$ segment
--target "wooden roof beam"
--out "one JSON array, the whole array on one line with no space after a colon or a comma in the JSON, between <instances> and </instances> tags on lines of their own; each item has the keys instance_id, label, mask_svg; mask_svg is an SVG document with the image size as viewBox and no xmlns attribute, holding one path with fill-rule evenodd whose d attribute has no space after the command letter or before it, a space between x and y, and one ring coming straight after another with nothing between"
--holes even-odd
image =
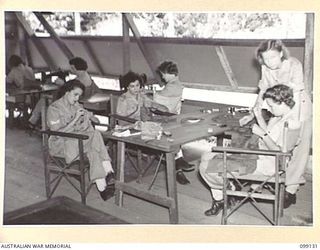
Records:
<instances>
[{"instance_id":1,"label":"wooden roof beam","mask_svg":"<svg viewBox=\"0 0 320 250\"><path fill-rule=\"evenodd\" d=\"M24 30L28 37L34 44L37 49L45 62L48 64L49 68L57 68L57 66L55 62L51 56L47 49L40 40L35 35L35 34L32 29L23 16L21 12L15 12L16 17L19 22L21 26Z\"/></svg>"},{"instance_id":2,"label":"wooden roof beam","mask_svg":"<svg viewBox=\"0 0 320 250\"><path fill-rule=\"evenodd\" d=\"M232 70L226 55L224 50L222 46L215 46L215 49L219 58L221 64L228 79L231 86L236 89L238 88L238 83Z\"/></svg>"},{"instance_id":3,"label":"wooden roof beam","mask_svg":"<svg viewBox=\"0 0 320 250\"><path fill-rule=\"evenodd\" d=\"M127 22L124 14L122 14L122 21L123 39L122 43L123 47L123 74L125 74L131 69L130 44L129 26L128 22Z\"/></svg>"},{"instance_id":4,"label":"wooden roof beam","mask_svg":"<svg viewBox=\"0 0 320 250\"><path fill-rule=\"evenodd\" d=\"M142 53L146 60L148 65L150 68L154 77L154 78L158 78L156 71L156 66L150 51L148 51L141 39L141 36L136 26L132 17L129 13L123 13L124 17L130 28Z\"/></svg>"},{"instance_id":5,"label":"wooden roof beam","mask_svg":"<svg viewBox=\"0 0 320 250\"><path fill-rule=\"evenodd\" d=\"M40 12L33 12L39 20L44 27L49 33L62 51L68 59L70 59L74 57L74 55L72 52L65 43L58 35L54 30L52 27L46 20Z\"/></svg>"},{"instance_id":6,"label":"wooden roof beam","mask_svg":"<svg viewBox=\"0 0 320 250\"><path fill-rule=\"evenodd\" d=\"M34 32L28 23L27 22L25 18L23 17L22 12L15 12L15 15L20 24L25 31L28 35L30 37L36 34Z\"/></svg>"}]
</instances>

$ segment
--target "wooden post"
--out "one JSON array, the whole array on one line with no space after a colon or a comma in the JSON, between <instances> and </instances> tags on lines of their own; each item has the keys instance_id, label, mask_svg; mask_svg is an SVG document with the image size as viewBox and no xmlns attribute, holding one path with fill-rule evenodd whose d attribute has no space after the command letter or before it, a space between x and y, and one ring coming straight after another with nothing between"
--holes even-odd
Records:
<instances>
[{"instance_id":1,"label":"wooden post","mask_svg":"<svg viewBox=\"0 0 320 250\"><path fill-rule=\"evenodd\" d=\"M30 26L22 15L22 13L20 12L15 12L16 17L19 22L21 26L24 30L27 35L31 40L34 44L37 49L41 55L44 61L48 64L49 68L53 68L57 67L56 63L55 62L51 56L47 49L42 43L40 39L36 37L33 31Z\"/></svg>"},{"instance_id":2,"label":"wooden post","mask_svg":"<svg viewBox=\"0 0 320 250\"><path fill-rule=\"evenodd\" d=\"M312 92L313 88L313 63L314 43L314 13L307 13L306 16L306 36L305 41L304 62L304 81L306 89L309 93Z\"/></svg>"},{"instance_id":3,"label":"wooden post","mask_svg":"<svg viewBox=\"0 0 320 250\"><path fill-rule=\"evenodd\" d=\"M130 41L129 30L129 26L124 15L125 14L122 14L122 18L123 36L123 74L127 73L131 68L130 57Z\"/></svg>"},{"instance_id":4,"label":"wooden post","mask_svg":"<svg viewBox=\"0 0 320 250\"><path fill-rule=\"evenodd\" d=\"M221 64L228 79L230 84L231 84L232 88L238 88L238 84L236 79L234 75L229 62L227 58L224 50L222 46L215 46L215 49L219 58Z\"/></svg>"},{"instance_id":5,"label":"wooden post","mask_svg":"<svg viewBox=\"0 0 320 250\"><path fill-rule=\"evenodd\" d=\"M27 51L25 40L24 32L23 27L22 28L20 24L18 27L18 35L20 56L22 60L28 64L30 63L27 60L27 54L26 49Z\"/></svg>"}]
</instances>

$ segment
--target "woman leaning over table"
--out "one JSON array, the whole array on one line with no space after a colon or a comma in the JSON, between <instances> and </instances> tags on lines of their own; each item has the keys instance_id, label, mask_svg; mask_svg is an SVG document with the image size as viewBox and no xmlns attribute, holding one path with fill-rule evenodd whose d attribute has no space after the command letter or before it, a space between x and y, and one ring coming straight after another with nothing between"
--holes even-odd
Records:
<instances>
[{"instance_id":1,"label":"woman leaning over table","mask_svg":"<svg viewBox=\"0 0 320 250\"><path fill-rule=\"evenodd\" d=\"M110 159L101 134L92 127L91 122L96 120L92 113L84 109L78 101L85 89L84 85L77 80L72 80L63 85L62 97L51 104L48 109L47 118L48 125L51 130L72 133L76 133L88 135L89 139L84 141L84 152L88 157L90 165L90 173L91 181L96 183L96 185L102 199L105 200L113 196L114 191L114 187L106 182L106 176L112 177L113 173L113 170ZM49 139L49 150L52 155L64 157L67 163L69 163L78 158L79 153L77 140L73 139L51 136Z\"/></svg>"},{"instance_id":2,"label":"woman leaning over table","mask_svg":"<svg viewBox=\"0 0 320 250\"><path fill-rule=\"evenodd\" d=\"M266 90L261 98L266 101L273 115L267 125L262 115L261 109L255 108L254 113L257 123L252 126L252 133L259 137L259 149L268 150L282 150L285 146L289 151L297 146L301 123L296 117L294 110L295 103L292 89L285 85L276 85ZM210 187L213 200L211 208L205 211L205 215L210 216L218 215L223 208L224 201L222 191L223 183L223 179L220 174L222 170L223 159L219 158L217 153L209 152L202 155L201 162L199 168L200 173L202 177ZM248 159L241 161L237 159L232 160L231 157L228 161L228 166L235 171L245 167L247 173L270 176L275 172L274 164L275 164L274 156L265 156L261 155L256 159ZM292 180L292 175L286 175L286 193L284 201L284 208L288 207L296 202L296 198L289 195L287 191ZM285 144L283 132L286 123L288 123L287 143ZM286 173L294 171L292 164L289 164L286 170Z\"/></svg>"},{"instance_id":3,"label":"woman leaning over table","mask_svg":"<svg viewBox=\"0 0 320 250\"><path fill-rule=\"evenodd\" d=\"M293 109L295 115L302 124L300 136L300 142L293 152L293 156L290 162L291 167L288 170L286 174L288 181L286 191L287 191L286 195L294 200L300 183L304 182L303 175L308 163L309 153L311 143L312 129L312 103L310 97L305 88L305 85L303 81L303 70L302 65L298 59L289 56L289 52L281 40L266 40L257 48L256 55L258 61L261 65L261 79L259 82L259 87L260 91L254 108L261 109L265 105L262 97L267 88L274 86L278 84L283 84L293 89L294 100L296 104ZM252 120L253 114L247 115L240 121L240 125L243 125Z\"/></svg>"}]
</instances>

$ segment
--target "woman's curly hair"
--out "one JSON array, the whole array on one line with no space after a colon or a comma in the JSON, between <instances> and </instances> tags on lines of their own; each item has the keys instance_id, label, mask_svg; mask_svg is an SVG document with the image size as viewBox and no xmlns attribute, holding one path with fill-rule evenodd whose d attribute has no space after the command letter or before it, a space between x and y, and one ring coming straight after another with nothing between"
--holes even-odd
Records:
<instances>
[{"instance_id":1,"label":"woman's curly hair","mask_svg":"<svg viewBox=\"0 0 320 250\"><path fill-rule=\"evenodd\" d=\"M263 100L269 98L273 100L276 103L280 104L284 102L285 104L291 108L295 105L295 101L293 99L293 90L289 87L285 85L281 84L279 84L267 89L263 95Z\"/></svg>"},{"instance_id":2,"label":"woman's curly hair","mask_svg":"<svg viewBox=\"0 0 320 250\"><path fill-rule=\"evenodd\" d=\"M160 77L163 83L164 82L165 82L162 76L162 72L163 73L173 74L177 76L179 72L178 69L177 64L175 62L171 61L164 61L157 67L156 71L157 73Z\"/></svg>"},{"instance_id":3,"label":"woman's curly hair","mask_svg":"<svg viewBox=\"0 0 320 250\"><path fill-rule=\"evenodd\" d=\"M130 71L124 75L119 77L120 89L125 89L123 90L127 91L129 84L138 80L140 84L140 87L143 87L147 80L147 76L144 74L138 74L134 72Z\"/></svg>"},{"instance_id":4,"label":"woman's curly hair","mask_svg":"<svg viewBox=\"0 0 320 250\"><path fill-rule=\"evenodd\" d=\"M57 99L58 99L64 96L66 92L69 92L76 88L80 88L81 89L83 93L82 94L85 92L85 87L79 80L75 79L67 81L64 85L62 85L59 89L57 95Z\"/></svg>"}]
</instances>

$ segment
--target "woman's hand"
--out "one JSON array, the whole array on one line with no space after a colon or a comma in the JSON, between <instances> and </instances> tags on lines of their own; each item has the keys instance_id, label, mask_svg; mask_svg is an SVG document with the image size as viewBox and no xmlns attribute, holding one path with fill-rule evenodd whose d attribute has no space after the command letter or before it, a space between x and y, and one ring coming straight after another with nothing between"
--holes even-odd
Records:
<instances>
[{"instance_id":1,"label":"woman's hand","mask_svg":"<svg viewBox=\"0 0 320 250\"><path fill-rule=\"evenodd\" d=\"M98 124L100 124L100 122L98 118L94 116L91 116L90 119L93 123Z\"/></svg>"},{"instance_id":2,"label":"woman's hand","mask_svg":"<svg viewBox=\"0 0 320 250\"><path fill-rule=\"evenodd\" d=\"M240 127L241 126L243 126L250 122L254 117L254 116L251 112L250 114L243 117L239 120Z\"/></svg>"},{"instance_id":3,"label":"woman's hand","mask_svg":"<svg viewBox=\"0 0 320 250\"><path fill-rule=\"evenodd\" d=\"M254 115L257 119L262 118L262 113L260 108L256 107L253 108L253 113Z\"/></svg>"},{"instance_id":4,"label":"woman's hand","mask_svg":"<svg viewBox=\"0 0 320 250\"><path fill-rule=\"evenodd\" d=\"M80 117L85 115L86 110L82 108L81 108L77 110L74 120L78 120Z\"/></svg>"},{"instance_id":5,"label":"woman's hand","mask_svg":"<svg viewBox=\"0 0 320 250\"><path fill-rule=\"evenodd\" d=\"M264 129L262 129L259 125L255 124L254 124L252 128L252 133L260 137L264 137L262 136L266 133Z\"/></svg>"}]
</instances>

